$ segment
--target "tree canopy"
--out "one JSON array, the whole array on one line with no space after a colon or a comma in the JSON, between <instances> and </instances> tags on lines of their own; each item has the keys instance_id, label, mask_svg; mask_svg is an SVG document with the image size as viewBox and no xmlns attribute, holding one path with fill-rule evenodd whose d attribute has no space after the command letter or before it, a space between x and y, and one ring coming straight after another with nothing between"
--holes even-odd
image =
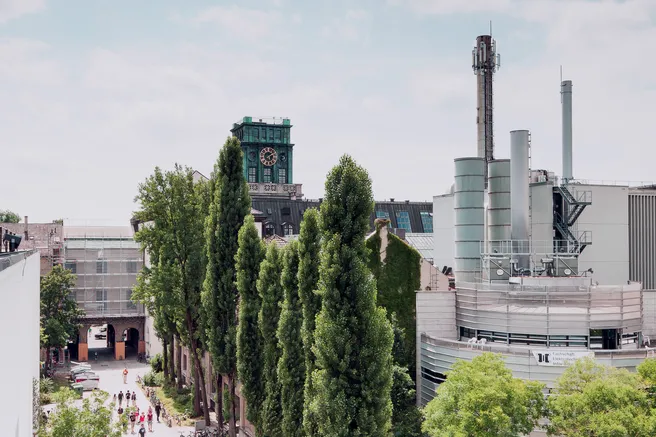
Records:
<instances>
[{"instance_id":1,"label":"tree canopy","mask_svg":"<svg viewBox=\"0 0 656 437\"><path fill-rule=\"evenodd\" d=\"M312 375L313 390L311 403L312 419L316 423L317 436L353 437L362 436L387 436L390 430L392 408L390 398L392 379L392 356L393 333L384 309L377 306L375 283L366 265L368 251L365 246L365 235L368 230L373 204L371 181L366 171L349 156L344 156L329 174L325 186L325 197L321 207L321 222L323 234L323 248L319 287L322 306L316 319L315 342L316 367Z\"/></svg>"},{"instance_id":2,"label":"tree canopy","mask_svg":"<svg viewBox=\"0 0 656 437\"><path fill-rule=\"evenodd\" d=\"M471 362L458 360L447 374L447 380L438 386L435 398L424 408L425 421L421 429L432 437L443 436L518 437L530 433L536 426L543 413L545 402L542 392L543 384L533 381L526 381L513 377L511 372L506 366L500 354L485 353L476 357Z\"/></svg>"},{"instance_id":3,"label":"tree canopy","mask_svg":"<svg viewBox=\"0 0 656 437\"><path fill-rule=\"evenodd\" d=\"M0 210L0 223L18 223L22 220L18 214L13 212L9 210Z\"/></svg>"},{"instance_id":4,"label":"tree canopy","mask_svg":"<svg viewBox=\"0 0 656 437\"><path fill-rule=\"evenodd\" d=\"M41 340L41 347L48 349L47 359L48 368L50 364L50 356L49 349L54 348L64 348L70 340L76 339L80 325L80 319L85 313L79 308L71 290L76 281L76 276L60 265L56 265L47 275L41 277L40 298L40 318L42 331Z\"/></svg>"},{"instance_id":5,"label":"tree canopy","mask_svg":"<svg viewBox=\"0 0 656 437\"><path fill-rule=\"evenodd\" d=\"M548 400L549 419L548 434L554 436L563 435L576 437L593 436L647 436L656 434L656 418L640 375L628 371L596 363L593 358L584 358L577 361L567 368L557 381L556 386ZM643 367L643 373L649 366Z\"/></svg>"}]
</instances>

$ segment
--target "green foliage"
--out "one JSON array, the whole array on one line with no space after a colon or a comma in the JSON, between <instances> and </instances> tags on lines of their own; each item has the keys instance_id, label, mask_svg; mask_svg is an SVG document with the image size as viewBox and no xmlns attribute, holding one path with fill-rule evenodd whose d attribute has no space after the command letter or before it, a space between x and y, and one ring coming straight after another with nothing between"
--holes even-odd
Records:
<instances>
[{"instance_id":1,"label":"green foliage","mask_svg":"<svg viewBox=\"0 0 656 437\"><path fill-rule=\"evenodd\" d=\"M645 360L638 365L636 369L638 373L642 378L650 395L652 402L652 406L656 407L656 386L656 359L650 358Z\"/></svg>"},{"instance_id":2,"label":"green foliage","mask_svg":"<svg viewBox=\"0 0 656 437\"><path fill-rule=\"evenodd\" d=\"M203 302L207 317L207 332L210 350L215 370L223 374L234 374L236 370L236 338L237 316L237 297L235 259L238 249L238 235L245 218L250 213L250 198L242 167L243 153L238 140L234 137L229 137L221 150L212 175L212 194L209 214L206 225L207 270L203 293Z\"/></svg>"},{"instance_id":3,"label":"green foliage","mask_svg":"<svg viewBox=\"0 0 656 437\"><path fill-rule=\"evenodd\" d=\"M19 215L9 210L0 210L0 223L19 223L21 219Z\"/></svg>"},{"instance_id":4,"label":"green foliage","mask_svg":"<svg viewBox=\"0 0 656 437\"><path fill-rule=\"evenodd\" d=\"M550 422L548 428L549 435L564 435L577 437L590 436L643 436L654 435L656 431L656 418L650 404L648 393L642 389L642 382L639 375L631 373L626 370L598 364L590 357L578 360L564 371L559 379L548 401L549 415ZM643 367L640 373L646 375L650 374L651 363Z\"/></svg>"},{"instance_id":5,"label":"green foliage","mask_svg":"<svg viewBox=\"0 0 656 437\"><path fill-rule=\"evenodd\" d=\"M77 396L74 392L68 389L63 389L55 394L57 405L54 411L48 418L47 426L41 428L38 434L39 437L119 437L123 435L120 423L111 420L115 404L107 402L110 394L100 391L96 391L82 401L81 407L75 404Z\"/></svg>"},{"instance_id":6,"label":"green foliage","mask_svg":"<svg viewBox=\"0 0 656 437\"><path fill-rule=\"evenodd\" d=\"M497 354L485 353L474 358L471 362L459 360L447 374L447 379L438 387L436 396L426 407L424 411L425 420L422 430L432 437L443 436L465 437L469 436L494 437L498 436L513 437L528 434L534 429L542 415L545 403L542 391L544 385L538 382L521 380L512 376L512 372L506 367L502 357Z\"/></svg>"},{"instance_id":7,"label":"green foliage","mask_svg":"<svg viewBox=\"0 0 656 437\"><path fill-rule=\"evenodd\" d=\"M164 173L159 168L139 186L139 193L135 199L141 204L141 210L135 213L135 217L145 225L135 237L150 254L153 267L140 274L135 299L146 303L155 315L155 326L158 333L165 332L167 336L178 335L190 349L192 356L197 355L202 334L201 329L201 288L204 275L204 251L203 227L206 214L202 195L201 182L195 184L192 170L176 164L175 169ZM197 408L201 402L207 405L205 384L201 384L201 398L194 404ZM194 357L193 362L202 382L204 374L199 360ZM206 408L206 421L209 421L209 412Z\"/></svg>"},{"instance_id":8,"label":"green foliage","mask_svg":"<svg viewBox=\"0 0 656 437\"><path fill-rule=\"evenodd\" d=\"M284 255L284 263L282 275L282 281L284 296L277 335L282 352L278 365L278 376L281 388L282 417L282 427L283 435L287 437L299 437L304 436L303 427L299 426L303 419L303 413L304 399L303 394L305 382L305 366L301 333L303 320L303 310L299 299L298 284L299 253L298 242L294 241L287 246Z\"/></svg>"},{"instance_id":9,"label":"green foliage","mask_svg":"<svg viewBox=\"0 0 656 437\"><path fill-rule=\"evenodd\" d=\"M40 346L47 349L54 348L62 348L66 346L69 340L76 338L80 324L79 320L84 315L83 311L79 308L71 290L75 283L76 277L68 270L57 264L47 275L41 277L40 298L40 318L42 331L41 340L45 342ZM48 368L49 366L50 355L48 352Z\"/></svg>"},{"instance_id":10,"label":"green foliage","mask_svg":"<svg viewBox=\"0 0 656 437\"><path fill-rule=\"evenodd\" d=\"M153 387L160 386L164 385L164 380L163 373L159 372L149 371L144 375L143 380L145 386Z\"/></svg>"},{"instance_id":11,"label":"green foliage","mask_svg":"<svg viewBox=\"0 0 656 437\"><path fill-rule=\"evenodd\" d=\"M324 245L320 270L319 293L322 299L322 308L316 319L315 341L316 367L312 374L314 390L310 407L318 436L350 437L367 436L388 436L392 410L390 395L392 380L392 356L393 333L384 309L377 306L375 284L366 265L367 251L364 238L368 228L370 215L373 209L371 182L367 173L348 156L344 156L328 175L325 187L325 199L321 206L321 218Z\"/></svg>"},{"instance_id":12,"label":"green foliage","mask_svg":"<svg viewBox=\"0 0 656 437\"><path fill-rule=\"evenodd\" d=\"M396 315L399 325L403 329L405 337L405 358L398 363L409 368L411 375L415 375L416 350L416 324L415 320L416 304L416 291L421 287L421 277L420 270L421 256L418 252L395 235L387 233L388 246L384 249L385 255L384 261L380 259L381 244L380 231L388 224L385 220L376 223L376 232L367 241L367 246L370 250L368 266L376 279L378 294L378 304L387 309L388 316Z\"/></svg>"},{"instance_id":13,"label":"green foliage","mask_svg":"<svg viewBox=\"0 0 656 437\"><path fill-rule=\"evenodd\" d=\"M163 358L161 353L156 353L150 360L150 364L151 368L154 373L162 372L163 370Z\"/></svg>"},{"instance_id":14,"label":"green foliage","mask_svg":"<svg viewBox=\"0 0 656 437\"><path fill-rule=\"evenodd\" d=\"M313 351L315 324L315 319L321 308L321 298L316 292L318 286L321 245L321 236L319 220L319 212L315 209L310 209L305 211L301 225L298 250L299 254L298 282L299 292L299 298L302 305L303 317L301 336L302 336L306 375L305 374L303 424L306 435L313 436L317 433L315 420L311 416L310 402L313 396L312 373L315 367L315 356Z\"/></svg>"},{"instance_id":15,"label":"green foliage","mask_svg":"<svg viewBox=\"0 0 656 437\"><path fill-rule=\"evenodd\" d=\"M394 365L393 372L393 381L391 393L391 398L393 407L392 422L392 434L396 437L423 437L421 427L423 419L421 412L416 405L416 398L415 385L408 372L407 368L396 365Z\"/></svg>"},{"instance_id":16,"label":"green foliage","mask_svg":"<svg viewBox=\"0 0 656 437\"><path fill-rule=\"evenodd\" d=\"M263 402L259 429L265 437L282 437L280 409L280 386L277 376L277 366L281 353L276 334L280 315L280 305L283 299L283 291L281 283L282 261L278 247L274 242L267 246L266 258L261 264L259 277L257 281L257 287L262 302L258 322L263 342L263 369L262 374L265 385L265 397Z\"/></svg>"},{"instance_id":17,"label":"green foliage","mask_svg":"<svg viewBox=\"0 0 656 437\"><path fill-rule=\"evenodd\" d=\"M257 287L260 265L264 259L265 249L256 229L253 216L249 214L239 232L239 247L236 258L237 280L237 287L240 295L237 338L237 368L240 381L242 385L242 393L248 405L247 412L247 418L257 428L264 398L264 382L262 377L263 367L262 357L263 341L259 328L258 320L261 302Z\"/></svg>"}]
</instances>

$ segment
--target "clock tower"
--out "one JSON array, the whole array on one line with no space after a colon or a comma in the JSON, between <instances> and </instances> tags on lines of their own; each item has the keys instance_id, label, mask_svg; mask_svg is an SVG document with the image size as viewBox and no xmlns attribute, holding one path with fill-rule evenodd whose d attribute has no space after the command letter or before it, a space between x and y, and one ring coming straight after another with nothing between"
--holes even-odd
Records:
<instances>
[{"instance_id":1,"label":"clock tower","mask_svg":"<svg viewBox=\"0 0 656 437\"><path fill-rule=\"evenodd\" d=\"M233 123L231 134L240 140L244 156L243 164L244 176L249 184L250 191L252 196L301 197L301 184L293 184L293 146L290 135L292 125L288 118L255 118L247 116L237 123Z\"/></svg>"}]
</instances>

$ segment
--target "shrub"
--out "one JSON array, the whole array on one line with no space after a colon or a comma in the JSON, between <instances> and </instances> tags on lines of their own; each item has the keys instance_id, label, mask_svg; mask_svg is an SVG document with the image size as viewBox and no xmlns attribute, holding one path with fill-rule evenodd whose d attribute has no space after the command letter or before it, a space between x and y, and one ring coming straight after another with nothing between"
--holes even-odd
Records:
<instances>
[{"instance_id":1,"label":"shrub","mask_svg":"<svg viewBox=\"0 0 656 437\"><path fill-rule=\"evenodd\" d=\"M153 356L150 360L150 365L153 373L158 373L163 371L163 361L162 354L158 353Z\"/></svg>"},{"instance_id":2,"label":"shrub","mask_svg":"<svg viewBox=\"0 0 656 437\"><path fill-rule=\"evenodd\" d=\"M145 374L143 380L145 386L151 387L158 386L162 386L164 381L164 380L162 372L156 373L155 373L151 371Z\"/></svg>"}]
</instances>

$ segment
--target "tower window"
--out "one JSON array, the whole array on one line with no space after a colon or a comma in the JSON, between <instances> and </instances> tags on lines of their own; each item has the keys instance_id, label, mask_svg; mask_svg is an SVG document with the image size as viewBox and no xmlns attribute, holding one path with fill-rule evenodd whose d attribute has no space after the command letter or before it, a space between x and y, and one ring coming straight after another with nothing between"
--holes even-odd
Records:
<instances>
[{"instance_id":1,"label":"tower window","mask_svg":"<svg viewBox=\"0 0 656 437\"><path fill-rule=\"evenodd\" d=\"M275 235L275 223L271 222L269 222L265 224L265 236L271 236Z\"/></svg>"},{"instance_id":2,"label":"tower window","mask_svg":"<svg viewBox=\"0 0 656 437\"><path fill-rule=\"evenodd\" d=\"M294 229L293 224L289 223L284 223L283 226L283 234L284 236L293 235L294 231Z\"/></svg>"},{"instance_id":3,"label":"tower window","mask_svg":"<svg viewBox=\"0 0 656 437\"><path fill-rule=\"evenodd\" d=\"M274 136L273 129L269 128L271 129L268 129L268 136L269 142L273 142L274 140Z\"/></svg>"},{"instance_id":4,"label":"tower window","mask_svg":"<svg viewBox=\"0 0 656 437\"><path fill-rule=\"evenodd\" d=\"M286 171L287 170L282 168L278 170L278 183L282 184L286 184L287 182Z\"/></svg>"},{"instance_id":5,"label":"tower window","mask_svg":"<svg viewBox=\"0 0 656 437\"><path fill-rule=\"evenodd\" d=\"M271 183L272 181L272 169L270 168L265 168L263 172L263 182L266 183Z\"/></svg>"},{"instance_id":6,"label":"tower window","mask_svg":"<svg viewBox=\"0 0 656 437\"><path fill-rule=\"evenodd\" d=\"M252 129L252 140L255 141L259 141L259 130L257 128L253 128L255 129Z\"/></svg>"},{"instance_id":7,"label":"tower window","mask_svg":"<svg viewBox=\"0 0 656 437\"><path fill-rule=\"evenodd\" d=\"M251 183L256 183L257 181L257 168L255 167L249 167L248 170L248 182Z\"/></svg>"},{"instance_id":8,"label":"tower window","mask_svg":"<svg viewBox=\"0 0 656 437\"><path fill-rule=\"evenodd\" d=\"M280 129L276 129L275 132L275 141L276 143L280 143L281 141L281 133Z\"/></svg>"}]
</instances>

